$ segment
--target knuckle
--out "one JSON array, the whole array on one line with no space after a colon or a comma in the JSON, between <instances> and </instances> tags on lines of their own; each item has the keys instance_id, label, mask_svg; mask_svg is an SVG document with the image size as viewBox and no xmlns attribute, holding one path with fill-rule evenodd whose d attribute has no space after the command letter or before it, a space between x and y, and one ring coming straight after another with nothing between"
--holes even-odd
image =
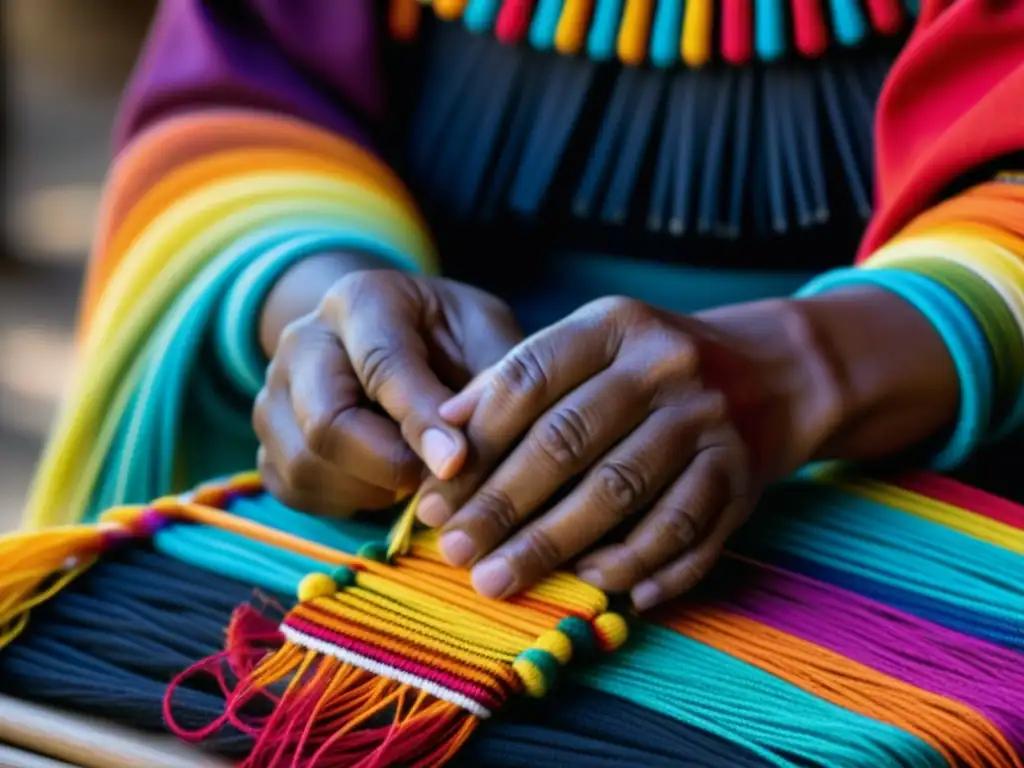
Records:
<instances>
[{"instance_id":1,"label":"knuckle","mask_svg":"<svg viewBox=\"0 0 1024 768\"><path fill-rule=\"evenodd\" d=\"M537 427L534 439L538 452L556 466L563 467L570 467L578 465L585 459L590 436L590 431L586 420L578 410L571 408L563 408L555 411Z\"/></svg>"},{"instance_id":2,"label":"knuckle","mask_svg":"<svg viewBox=\"0 0 1024 768\"><path fill-rule=\"evenodd\" d=\"M513 502L503 490L490 488L478 492L473 503L475 508L478 519L482 520L496 539L506 535L517 527L520 521Z\"/></svg>"},{"instance_id":3,"label":"knuckle","mask_svg":"<svg viewBox=\"0 0 1024 768\"><path fill-rule=\"evenodd\" d=\"M615 509L624 516L628 515L639 502L646 497L648 484L644 473L635 467L623 462L610 462L601 465L596 472L595 479L599 494Z\"/></svg>"},{"instance_id":4,"label":"knuckle","mask_svg":"<svg viewBox=\"0 0 1024 768\"><path fill-rule=\"evenodd\" d=\"M563 552L562 548L548 531L538 526L535 526L523 532L521 551L530 568L538 572L543 572L554 568L563 563L568 557L567 553Z\"/></svg>"},{"instance_id":5,"label":"knuckle","mask_svg":"<svg viewBox=\"0 0 1024 768\"><path fill-rule=\"evenodd\" d=\"M366 394L372 400L376 400L379 394L389 381L395 377L399 366L399 354L395 346L384 342L380 342L368 348L363 356L361 363L361 377Z\"/></svg>"},{"instance_id":6,"label":"knuckle","mask_svg":"<svg viewBox=\"0 0 1024 768\"><path fill-rule=\"evenodd\" d=\"M686 508L674 507L665 511L660 519L656 536L661 540L671 543L677 551L689 549L695 544L700 533L700 527Z\"/></svg>"},{"instance_id":7,"label":"knuckle","mask_svg":"<svg viewBox=\"0 0 1024 768\"><path fill-rule=\"evenodd\" d=\"M499 368L491 384L493 390L499 394L504 393L518 401L530 401L541 396L548 388L548 378L545 365L537 351L527 344L509 355Z\"/></svg>"}]
</instances>

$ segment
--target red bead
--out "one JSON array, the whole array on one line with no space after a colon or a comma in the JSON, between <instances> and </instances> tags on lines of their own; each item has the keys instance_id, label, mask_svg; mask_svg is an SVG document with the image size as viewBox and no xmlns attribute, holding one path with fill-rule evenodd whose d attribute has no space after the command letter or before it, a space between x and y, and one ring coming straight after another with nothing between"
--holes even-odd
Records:
<instances>
[{"instance_id":1,"label":"red bead","mask_svg":"<svg viewBox=\"0 0 1024 768\"><path fill-rule=\"evenodd\" d=\"M527 34L533 11L534 0L505 0L497 17L495 29L495 34L500 41L507 44L514 44L523 40Z\"/></svg>"},{"instance_id":2,"label":"red bead","mask_svg":"<svg viewBox=\"0 0 1024 768\"><path fill-rule=\"evenodd\" d=\"M723 58L728 62L734 65L741 65L750 61L753 56L753 18L751 0L721 0L721 16L722 20L721 37L721 49Z\"/></svg>"},{"instance_id":3,"label":"red bead","mask_svg":"<svg viewBox=\"0 0 1024 768\"><path fill-rule=\"evenodd\" d=\"M821 0L792 0L792 8L795 44L799 52L804 56L813 58L823 55L827 49L829 43L828 28L823 11Z\"/></svg>"}]
</instances>

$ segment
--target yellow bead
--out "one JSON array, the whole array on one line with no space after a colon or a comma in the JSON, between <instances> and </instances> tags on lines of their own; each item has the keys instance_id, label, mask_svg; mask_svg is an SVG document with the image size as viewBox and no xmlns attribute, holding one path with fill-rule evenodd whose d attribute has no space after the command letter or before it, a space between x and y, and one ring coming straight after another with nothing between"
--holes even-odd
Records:
<instances>
[{"instance_id":1,"label":"yellow bead","mask_svg":"<svg viewBox=\"0 0 1024 768\"><path fill-rule=\"evenodd\" d=\"M535 648L548 652L563 665L567 664L572 658L573 648L571 639L561 631L555 630L550 630L543 633L537 640L534 645Z\"/></svg>"},{"instance_id":2,"label":"yellow bead","mask_svg":"<svg viewBox=\"0 0 1024 768\"><path fill-rule=\"evenodd\" d=\"M603 613L594 619L592 623L602 649L607 652L614 651L623 645L629 637L628 625L621 615L614 613Z\"/></svg>"},{"instance_id":3,"label":"yellow bead","mask_svg":"<svg viewBox=\"0 0 1024 768\"><path fill-rule=\"evenodd\" d=\"M527 659L520 657L515 660L513 664L513 668L522 682L525 690L528 695L534 698L543 698L547 692L547 681L543 673L537 666Z\"/></svg>"},{"instance_id":4,"label":"yellow bead","mask_svg":"<svg viewBox=\"0 0 1024 768\"><path fill-rule=\"evenodd\" d=\"M325 597L334 595L338 590L338 586L334 580L330 575L323 573L311 573L304 577L299 585L297 595L300 602L307 602L320 597Z\"/></svg>"}]
</instances>

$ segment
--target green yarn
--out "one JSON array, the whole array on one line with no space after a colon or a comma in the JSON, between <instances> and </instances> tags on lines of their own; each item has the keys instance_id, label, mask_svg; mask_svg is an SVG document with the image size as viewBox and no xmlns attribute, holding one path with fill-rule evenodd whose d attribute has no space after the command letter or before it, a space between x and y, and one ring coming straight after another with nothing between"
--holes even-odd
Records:
<instances>
[{"instance_id":1,"label":"green yarn","mask_svg":"<svg viewBox=\"0 0 1024 768\"><path fill-rule=\"evenodd\" d=\"M548 691L553 687L558 678L560 666L559 662L553 655L546 651L535 648L530 648L520 653L517 658L530 662L540 671L545 680L545 687Z\"/></svg>"},{"instance_id":2,"label":"green yarn","mask_svg":"<svg viewBox=\"0 0 1024 768\"><path fill-rule=\"evenodd\" d=\"M357 552L358 557L383 563L388 561L387 552L388 546L386 542L378 541L369 541L360 546Z\"/></svg>"},{"instance_id":3,"label":"green yarn","mask_svg":"<svg viewBox=\"0 0 1024 768\"><path fill-rule=\"evenodd\" d=\"M574 656L579 656L585 658L595 655L597 651L596 639L589 623L581 618L573 616L562 619L557 625L557 629L568 637L572 643Z\"/></svg>"},{"instance_id":4,"label":"green yarn","mask_svg":"<svg viewBox=\"0 0 1024 768\"><path fill-rule=\"evenodd\" d=\"M354 585L356 579L355 572L350 568L346 566L339 566L330 574L340 589Z\"/></svg>"}]
</instances>

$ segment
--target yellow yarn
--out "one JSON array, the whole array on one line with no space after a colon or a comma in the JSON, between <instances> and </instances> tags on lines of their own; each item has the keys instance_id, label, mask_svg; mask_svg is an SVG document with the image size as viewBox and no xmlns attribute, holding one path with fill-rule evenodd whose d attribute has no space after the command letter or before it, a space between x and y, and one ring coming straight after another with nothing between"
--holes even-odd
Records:
<instances>
[{"instance_id":1,"label":"yellow yarn","mask_svg":"<svg viewBox=\"0 0 1024 768\"><path fill-rule=\"evenodd\" d=\"M565 665L571 660L573 651L572 642L568 636L562 632L557 630L549 630L541 635L533 646L539 650L545 651L553 656L560 664Z\"/></svg>"},{"instance_id":2,"label":"yellow yarn","mask_svg":"<svg viewBox=\"0 0 1024 768\"><path fill-rule=\"evenodd\" d=\"M613 651L621 647L627 641L629 632L627 623L621 615L614 613L604 613L593 619L593 625L606 651Z\"/></svg>"},{"instance_id":3,"label":"yellow yarn","mask_svg":"<svg viewBox=\"0 0 1024 768\"><path fill-rule=\"evenodd\" d=\"M533 698L543 698L547 692L547 681L542 671L533 663L527 659L520 657L513 662L513 668L522 682L526 693Z\"/></svg>"},{"instance_id":4,"label":"yellow yarn","mask_svg":"<svg viewBox=\"0 0 1024 768\"><path fill-rule=\"evenodd\" d=\"M304 603L322 597L332 596L338 592L338 588L336 583L330 575L323 573L311 573L304 577L300 583L297 592L298 599Z\"/></svg>"}]
</instances>

